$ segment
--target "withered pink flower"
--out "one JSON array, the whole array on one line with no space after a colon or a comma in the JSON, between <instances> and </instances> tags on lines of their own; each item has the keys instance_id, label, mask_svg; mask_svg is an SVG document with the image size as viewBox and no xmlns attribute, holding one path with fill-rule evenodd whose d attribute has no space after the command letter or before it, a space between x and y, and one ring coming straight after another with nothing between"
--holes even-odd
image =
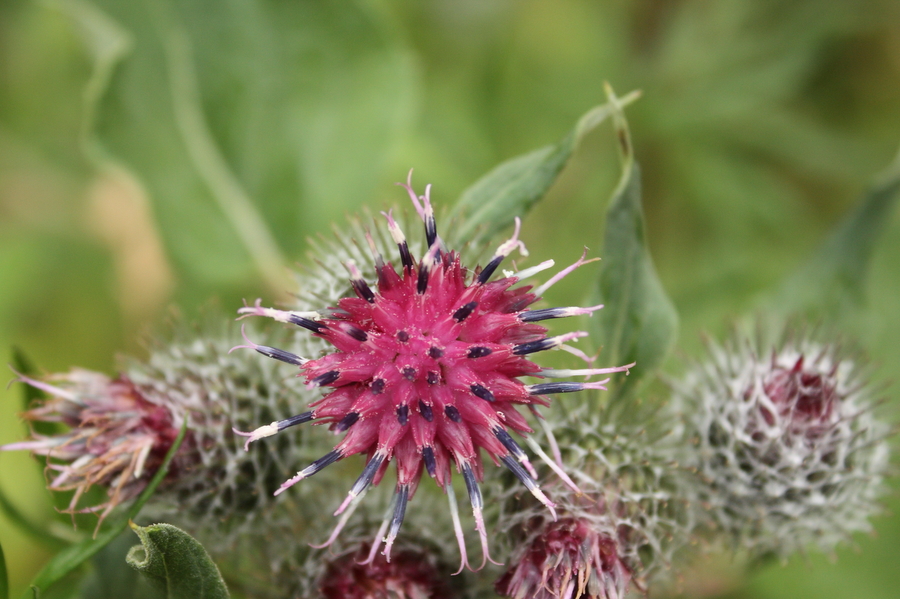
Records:
<instances>
[{"instance_id":1,"label":"withered pink flower","mask_svg":"<svg viewBox=\"0 0 900 599\"><path fill-rule=\"evenodd\" d=\"M625 596L632 578L632 571L620 554L618 540L586 519L574 518L565 518L545 524L513 558L511 566L495 584L496 591L501 595L515 599L620 599Z\"/></svg>"},{"instance_id":2,"label":"withered pink flower","mask_svg":"<svg viewBox=\"0 0 900 599\"><path fill-rule=\"evenodd\" d=\"M319 584L319 594L325 599L448 599L455 595L448 586L446 575L430 556L420 551L404 548L396 552L390 562L385 559L363 560L364 556L370 552L370 548L364 545L356 552L349 552L332 560L326 567Z\"/></svg>"},{"instance_id":3,"label":"withered pink flower","mask_svg":"<svg viewBox=\"0 0 900 599\"><path fill-rule=\"evenodd\" d=\"M40 405L24 412L22 416L28 421L59 422L71 427L68 431L50 436L32 433L33 440L4 445L0 450L26 450L47 458L48 488L54 491L75 491L66 511L73 513L100 512L98 529L103 520L117 505L138 495L144 488L177 437L180 423L174 422L171 410L146 398L126 376L111 379L99 373L76 369L68 373L52 376L53 384L23 376L18 379L47 393L51 397ZM107 489L108 500L98 505L79 509L77 504L86 491L95 484Z\"/></svg>"},{"instance_id":4,"label":"withered pink flower","mask_svg":"<svg viewBox=\"0 0 900 599\"><path fill-rule=\"evenodd\" d=\"M384 521L372 550L372 558L386 532L384 555L390 559L390 550L403 521L408 500L413 496L424 470L447 493L462 558L460 569L468 565L451 482L451 466L463 475L481 541L484 562L490 560L479 481L483 479L482 449L495 463L503 463L551 513L555 505L543 494L526 453L509 433L525 434L532 432L518 408L549 404L547 395L603 388L606 381L523 384L520 377L559 377L599 375L628 370L631 366L563 371L544 369L528 359L532 354L559 347L588 333L577 331L549 338L539 321L591 313L603 306L528 309L549 286L585 262L582 258L537 289L517 285L521 280L553 265L551 261L518 274L492 279L500 264L516 247L525 255L524 244L518 239L520 223L517 218L513 237L501 244L485 267L471 271L463 266L457 253L447 249L438 234L428 186L424 196L417 196L408 181L405 187L424 225L427 250L418 263L412 255L407 240L391 213L384 213L392 240L399 250L401 272L383 258L370 234L366 237L375 262L376 285L371 288L354 262L345 263L356 297L342 298L335 309L302 313L252 306L240 309L239 314L265 316L303 328L333 345L335 351L314 360L248 341L246 346L278 360L300 367L309 385L328 389L327 395L311 404L310 411L242 433L249 443L302 423L328 424L333 432L346 434L334 449L283 483L275 495L337 461L355 454L366 455L367 465L334 515L345 513L332 536L333 540L366 490L381 480L391 459L396 461L397 479L392 515Z\"/></svg>"}]
</instances>

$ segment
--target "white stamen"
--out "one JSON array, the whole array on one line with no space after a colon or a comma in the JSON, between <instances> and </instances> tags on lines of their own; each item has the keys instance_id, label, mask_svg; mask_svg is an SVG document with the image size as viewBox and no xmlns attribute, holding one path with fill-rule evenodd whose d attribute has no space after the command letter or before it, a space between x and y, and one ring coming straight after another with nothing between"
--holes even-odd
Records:
<instances>
[{"instance_id":1,"label":"white stamen","mask_svg":"<svg viewBox=\"0 0 900 599\"><path fill-rule=\"evenodd\" d=\"M589 376L621 372L628 372L630 368L634 367L636 363L632 363L627 365L618 367L590 369L544 369L539 372L540 376L551 378L564 378L578 376Z\"/></svg>"},{"instance_id":2,"label":"white stamen","mask_svg":"<svg viewBox=\"0 0 900 599\"><path fill-rule=\"evenodd\" d=\"M384 536L393 517L393 511L396 500L396 495L395 495L389 505L384 519L377 532L371 548L366 560L359 562L359 565L366 565L372 563L384 539Z\"/></svg>"},{"instance_id":3,"label":"white stamen","mask_svg":"<svg viewBox=\"0 0 900 599\"><path fill-rule=\"evenodd\" d=\"M406 243L406 238L399 226L394 219L392 215L392 210L380 213L387 219L389 232L394 242L399 245Z\"/></svg>"},{"instance_id":4,"label":"white stamen","mask_svg":"<svg viewBox=\"0 0 900 599\"><path fill-rule=\"evenodd\" d=\"M514 276L519 280L523 280L529 278L554 266L555 262L552 260L547 260L535 266L516 272L510 272L504 271L504 273L507 277Z\"/></svg>"},{"instance_id":5,"label":"white stamen","mask_svg":"<svg viewBox=\"0 0 900 599\"><path fill-rule=\"evenodd\" d=\"M588 250L585 246L582 256L576 262L562 270L545 283L534 290L533 293L538 296L543 296L546 291L569 274L581 266L587 264L600 260L600 258L594 258L589 260L585 260Z\"/></svg>"},{"instance_id":6,"label":"white stamen","mask_svg":"<svg viewBox=\"0 0 900 599\"><path fill-rule=\"evenodd\" d=\"M314 544L310 543L309 546L316 549L321 549L330 546L337 538L359 505L362 499L368 492L370 488L366 487L358 496L348 497L349 501L349 509L343 513L332 533L328 539L323 544ZM340 509L333 515L338 516L348 503L346 499Z\"/></svg>"},{"instance_id":7,"label":"white stamen","mask_svg":"<svg viewBox=\"0 0 900 599\"><path fill-rule=\"evenodd\" d=\"M572 480L559 465L554 462L543 450L538 443L528 436L525 441L531 449L554 471L564 483L580 495L582 492Z\"/></svg>"},{"instance_id":8,"label":"white stamen","mask_svg":"<svg viewBox=\"0 0 900 599\"><path fill-rule=\"evenodd\" d=\"M461 557L461 562L460 567L453 575L459 575L463 570L467 568L471 570L467 557L464 535L461 525L458 507L454 491L451 484L447 484L446 489L452 522L454 527L455 534L458 544Z\"/></svg>"},{"instance_id":9,"label":"white stamen","mask_svg":"<svg viewBox=\"0 0 900 599\"><path fill-rule=\"evenodd\" d=\"M320 312L308 311L284 311L271 308L265 308L261 307L261 300L257 299L253 306L246 306L237 310L241 316L236 320L240 320L248 316L262 316L271 318L280 322L291 324L291 316L314 320L318 320L321 316Z\"/></svg>"},{"instance_id":10,"label":"white stamen","mask_svg":"<svg viewBox=\"0 0 900 599\"><path fill-rule=\"evenodd\" d=\"M243 437L247 437L244 447L245 451L249 451L249 444L260 439L275 435L280 431L277 426L278 422L275 421L270 424L259 427L251 432L243 432L233 427L232 429L235 434Z\"/></svg>"},{"instance_id":11,"label":"white stamen","mask_svg":"<svg viewBox=\"0 0 900 599\"><path fill-rule=\"evenodd\" d=\"M134 478L139 479L142 475L146 460L153 446L154 442L152 438L149 438L143 445L139 454L138 455L134 472Z\"/></svg>"},{"instance_id":12,"label":"white stamen","mask_svg":"<svg viewBox=\"0 0 900 599\"><path fill-rule=\"evenodd\" d=\"M528 256L528 251L523 242L518 239L521 226L521 220L519 217L515 217L515 227L513 235L510 239L500 245L494 255L506 257L518 246L519 251L522 256Z\"/></svg>"}]
</instances>

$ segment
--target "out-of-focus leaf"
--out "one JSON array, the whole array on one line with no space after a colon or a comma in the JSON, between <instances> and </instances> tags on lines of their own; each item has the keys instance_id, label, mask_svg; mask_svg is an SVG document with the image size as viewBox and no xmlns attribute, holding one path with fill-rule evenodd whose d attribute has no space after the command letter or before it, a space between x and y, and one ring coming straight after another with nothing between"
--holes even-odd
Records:
<instances>
[{"instance_id":1,"label":"out-of-focus leaf","mask_svg":"<svg viewBox=\"0 0 900 599\"><path fill-rule=\"evenodd\" d=\"M129 531L124 531L120 536L106 546L91 559L92 572L84 579L81 585L80 596L91 599L139 599L150 596L156 599L156 594L142 579L141 575L123 559L132 547L134 539Z\"/></svg>"},{"instance_id":2,"label":"out-of-focus leaf","mask_svg":"<svg viewBox=\"0 0 900 599\"><path fill-rule=\"evenodd\" d=\"M590 110L581 117L573 130L560 141L501 163L465 190L454 207L450 217L458 220L454 233L454 244L470 241L486 240L513 223L515 217L523 215L546 194L584 136L611 115L614 109L612 103L605 103ZM622 105L627 105L639 97L639 92L632 92L619 100Z\"/></svg>"},{"instance_id":3,"label":"out-of-focus leaf","mask_svg":"<svg viewBox=\"0 0 900 599\"><path fill-rule=\"evenodd\" d=\"M16 371L27 376L32 376L36 373L34 366L21 349L17 347L13 347L12 351L13 357L13 364ZM40 390L30 385L23 385L23 409L29 409L33 401L44 396Z\"/></svg>"},{"instance_id":4,"label":"out-of-focus leaf","mask_svg":"<svg viewBox=\"0 0 900 599\"><path fill-rule=\"evenodd\" d=\"M12 348L13 358L13 364L16 371L27 376L34 376L36 372L34 365L19 347ZM32 405L35 400L40 399L44 397L44 393L32 385L22 384L23 409L28 410ZM34 421L30 424L35 432L42 435L54 435L60 428L58 424L51 422Z\"/></svg>"},{"instance_id":5,"label":"out-of-focus leaf","mask_svg":"<svg viewBox=\"0 0 900 599\"><path fill-rule=\"evenodd\" d=\"M873 250L900 194L900 152L891 165L878 176L856 206L837 227L809 261L787 278L776 292L764 301L761 311L766 319L777 323L792 315L801 314L818 318L835 318L845 309L858 307L863 300L866 279Z\"/></svg>"},{"instance_id":6,"label":"out-of-focus leaf","mask_svg":"<svg viewBox=\"0 0 900 599\"><path fill-rule=\"evenodd\" d=\"M2 543L0 543L0 599L8 599L9 595L9 589L8 576L5 559L2 547Z\"/></svg>"},{"instance_id":7,"label":"out-of-focus leaf","mask_svg":"<svg viewBox=\"0 0 900 599\"><path fill-rule=\"evenodd\" d=\"M96 63L86 94L91 156L126 164L147 189L165 245L182 279L196 285L234 284L246 281L254 272L280 291L289 285L284 254L298 254L307 235L324 227L334 213L370 195L412 110L413 66L405 48L393 34L386 11L371 3L322 3L254 1L228 4L209 0L67 1L60 4L86 37Z\"/></svg>"},{"instance_id":8,"label":"out-of-focus leaf","mask_svg":"<svg viewBox=\"0 0 900 599\"><path fill-rule=\"evenodd\" d=\"M69 545L66 541L49 532L47 528L36 523L27 517L14 505L0 487L0 509L12 523L16 524L22 531L53 549L60 549Z\"/></svg>"},{"instance_id":9,"label":"out-of-focus leaf","mask_svg":"<svg viewBox=\"0 0 900 599\"><path fill-rule=\"evenodd\" d=\"M132 522L131 527L140 538L142 545L133 547L129 552L126 559L129 564L146 576L159 591L163 592L166 599L226 599L230 596L217 567L201 544L185 532L169 524L158 524L140 528Z\"/></svg>"},{"instance_id":10,"label":"out-of-focus leaf","mask_svg":"<svg viewBox=\"0 0 900 599\"><path fill-rule=\"evenodd\" d=\"M674 344L678 325L677 311L664 290L655 270L646 241L641 196L640 171L634 159L627 125L619 103L612 90L608 89L622 161L622 174L607 211L603 254L596 298L606 306L591 319L595 338L603 347L604 363L619 365L636 363L630 374L617 385L613 398L624 397L659 366Z\"/></svg>"},{"instance_id":11,"label":"out-of-focus leaf","mask_svg":"<svg viewBox=\"0 0 900 599\"><path fill-rule=\"evenodd\" d=\"M143 506L151 496L168 471L169 466L184 438L187 431L187 421L185 421L179 433L154 476L124 517L120 519L106 530L93 539L87 539L65 549L55 556L37 575L31 583L31 588L38 592L45 589L72 571L94 555L115 538L124 530L130 520L137 516ZM30 599L33 591L29 590L23 595L23 599Z\"/></svg>"}]
</instances>

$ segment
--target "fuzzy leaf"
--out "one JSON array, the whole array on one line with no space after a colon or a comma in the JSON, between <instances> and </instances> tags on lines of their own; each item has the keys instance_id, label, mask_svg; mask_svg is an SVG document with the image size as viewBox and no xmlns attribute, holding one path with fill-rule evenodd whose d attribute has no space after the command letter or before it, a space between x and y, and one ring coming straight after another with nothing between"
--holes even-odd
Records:
<instances>
[{"instance_id":1,"label":"fuzzy leaf","mask_svg":"<svg viewBox=\"0 0 900 599\"><path fill-rule=\"evenodd\" d=\"M169 524L157 524L146 527L140 527L131 522L131 527L140 538L142 545L132 547L127 556L126 561L145 576L163 595L167 599L227 599L229 594L217 567L201 544L185 532Z\"/></svg>"},{"instance_id":2,"label":"fuzzy leaf","mask_svg":"<svg viewBox=\"0 0 900 599\"><path fill-rule=\"evenodd\" d=\"M9 589L8 576L4 553L3 554L2 543L0 543L0 599L9 599Z\"/></svg>"},{"instance_id":3,"label":"fuzzy leaf","mask_svg":"<svg viewBox=\"0 0 900 599\"><path fill-rule=\"evenodd\" d=\"M835 229L810 260L785 280L781 286L771 297L764 301L762 313L778 321L795 314L805 314L817 317L837 317L847 308L857 308L863 300L866 279L873 250L900 194L900 152L891 165L877 177L856 206Z\"/></svg>"},{"instance_id":4,"label":"fuzzy leaf","mask_svg":"<svg viewBox=\"0 0 900 599\"><path fill-rule=\"evenodd\" d=\"M611 102L593 108L581 117L575 127L560 141L501 163L464 191L451 212L451 218L458 219L453 241L457 244L468 241L487 240L513 223L516 216L522 216L545 195L585 135L609 117L614 109ZM639 92L632 92L619 100L621 105L627 105L639 97Z\"/></svg>"},{"instance_id":5,"label":"fuzzy leaf","mask_svg":"<svg viewBox=\"0 0 900 599\"><path fill-rule=\"evenodd\" d=\"M601 269L596 295L598 302L606 306L591 319L595 338L603 347L604 363L619 365L636 363L630 374L620 381L613 397L617 398L629 394L661 364L673 345L677 334L678 316L674 306L664 290L655 270L646 241L641 196L640 169L634 160L628 128L618 100L608 88L611 103L615 109L613 116L622 162L622 174L607 211Z\"/></svg>"},{"instance_id":6,"label":"fuzzy leaf","mask_svg":"<svg viewBox=\"0 0 900 599\"><path fill-rule=\"evenodd\" d=\"M63 550L51 559L30 583L32 588L23 595L22 599L31 599L33 593L39 593L78 567L93 556L114 539L124 530L130 520L137 516L143 506L149 499L168 471L169 466L184 438L187 431L187 422L185 421L178 435L165 457L163 462L145 489L123 517L94 539L86 539Z\"/></svg>"}]
</instances>

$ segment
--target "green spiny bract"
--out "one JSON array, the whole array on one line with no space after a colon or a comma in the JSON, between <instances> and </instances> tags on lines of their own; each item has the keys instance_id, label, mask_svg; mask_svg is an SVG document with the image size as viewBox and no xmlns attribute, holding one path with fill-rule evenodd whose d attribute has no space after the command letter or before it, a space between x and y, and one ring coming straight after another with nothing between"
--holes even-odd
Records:
<instances>
[{"instance_id":1,"label":"green spiny bract","mask_svg":"<svg viewBox=\"0 0 900 599\"><path fill-rule=\"evenodd\" d=\"M582 597L594 599L619 599L633 587L641 591L672 563L674 553L687 543L692 526L691 513L684 500L685 472L671 459L673 435L653 434L643 427L622 423L585 402L562 416L548 413L545 431L551 430L559 445L562 469L571 474L571 481L581 492L560 482L547 489L558 506L559 521L554 522L532 507L518 505L522 500L507 499L508 512L501 515L501 527L509 531L513 548L508 570L496 584L497 592L516 599L527 597Z\"/></svg>"}]
</instances>

